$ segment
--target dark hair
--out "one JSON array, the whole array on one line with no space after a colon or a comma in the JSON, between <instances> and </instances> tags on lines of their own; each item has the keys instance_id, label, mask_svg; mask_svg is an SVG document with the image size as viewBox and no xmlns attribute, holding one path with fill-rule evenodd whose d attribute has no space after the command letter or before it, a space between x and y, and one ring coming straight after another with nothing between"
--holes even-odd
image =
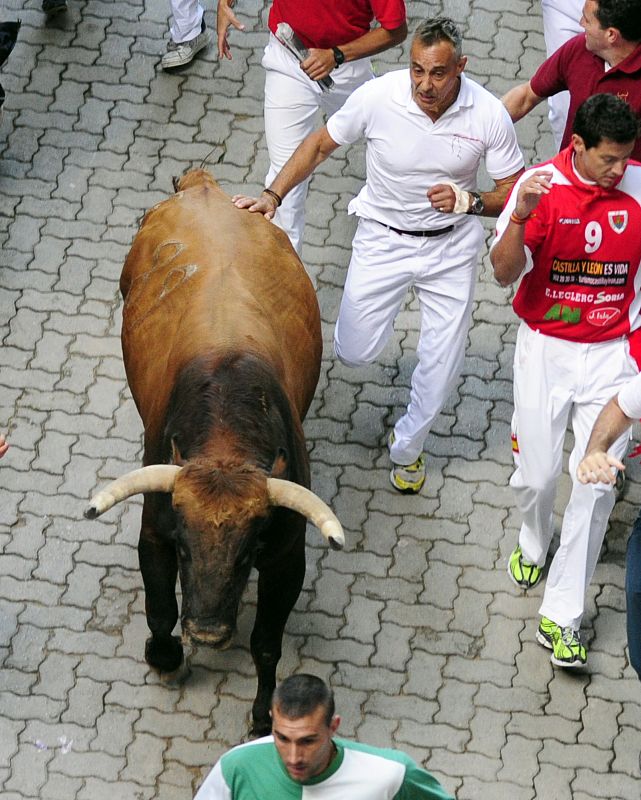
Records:
<instances>
[{"instance_id":1,"label":"dark hair","mask_svg":"<svg viewBox=\"0 0 641 800\"><path fill-rule=\"evenodd\" d=\"M451 19L443 16L437 17L425 20L419 24L414 33L414 40L418 40L425 46L430 46L441 41L447 41L451 43L454 48L457 59L461 59L462 49L462 37L460 31Z\"/></svg>"},{"instance_id":2,"label":"dark hair","mask_svg":"<svg viewBox=\"0 0 641 800\"><path fill-rule=\"evenodd\" d=\"M604 29L611 27L618 29L624 39L630 42L641 42L641 0L596 0L597 4L595 15L600 25Z\"/></svg>"},{"instance_id":3,"label":"dark hair","mask_svg":"<svg viewBox=\"0 0 641 800\"><path fill-rule=\"evenodd\" d=\"M321 705L325 710L325 722L329 726L334 716L335 704L333 693L323 680L311 674L296 674L285 679L277 686L273 693L271 703L272 708L277 707L280 713L291 719L298 719L312 713Z\"/></svg>"},{"instance_id":4,"label":"dark hair","mask_svg":"<svg viewBox=\"0 0 641 800\"><path fill-rule=\"evenodd\" d=\"M627 103L614 95L602 93L591 96L580 105L575 116L573 126L573 132L581 137L588 149L598 146L602 139L606 139L621 144L632 142L639 136L639 121L635 114Z\"/></svg>"}]
</instances>

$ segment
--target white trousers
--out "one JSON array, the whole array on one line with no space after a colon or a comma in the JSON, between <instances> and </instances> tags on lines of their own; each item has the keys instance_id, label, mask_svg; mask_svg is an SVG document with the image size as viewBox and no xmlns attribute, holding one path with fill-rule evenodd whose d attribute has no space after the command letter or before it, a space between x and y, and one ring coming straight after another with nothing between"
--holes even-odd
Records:
<instances>
[{"instance_id":1,"label":"white trousers","mask_svg":"<svg viewBox=\"0 0 641 800\"><path fill-rule=\"evenodd\" d=\"M559 547L550 566L540 613L560 625L579 629L584 609L586 591L593 575L615 498L610 486L602 484L582 485L576 478L576 468L584 454L595 419L605 404L625 382L638 373L637 365L629 355L627 338L595 344L575 343L544 335L521 323L518 333L514 363L514 410L512 429L516 470L510 481L523 521L518 537L525 561L543 566L553 535L553 512L557 480L562 471L563 447L568 420L571 421L575 442L569 461L569 472L572 483L571 495L563 517ZM627 431L609 449L618 459L624 456L629 435Z\"/></svg>"},{"instance_id":2,"label":"white trousers","mask_svg":"<svg viewBox=\"0 0 641 800\"><path fill-rule=\"evenodd\" d=\"M172 16L172 21L170 27L170 35L172 40L177 43L188 41L196 37L201 31L201 27L204 10L197 0L169 0Z\"/></svg>"},{"instance_id":3,"label":"white trousers","mask_svg":"<svg viewBox=\"0 0 641 800\"><path fill-rule=\"evenodd\" d=\"M268 187L300 143L318 127L318 110L329 116L340 108L355 89L373 76L370 59L363 59L344 64L330 73L335 86L328 92L321 91L316 82L310 80L302 70L298 61L271 35L265 50L262 63L266 71L264 109L266 140L271 164L265 181ZM305 218L304 207L310 180L306 180L288 193L273 220L288 234L292 244L300 255Z\"/></svg>"},{"instance_id":4,"label":"white trousers","mask_svg":"<svg viewBox=\"0 0 641 800\"><path fill-rule=\"evenodd\" d=\"M559 47L571 38L582 32L579 22L581 18L584 0L542 0L542 9L545 45L548 57L552 55ZM566 124L569 106L569 92L565 91L547 99L549 109L548 118L557 150L559 150Z\"/></svg>"},{"instance_id":5,"label":"white trousers","mask_svg":"<svg viewBox=\"0 0 641 800\"><path fill-rule=\"evenodd\" d=\"M451 233L429 239L398 234L371 220L361 218L354 238L352 255L335 330L334 344L336 355L346 365L355 367L375 361L392 334L394 321L409 288L413 287L420 306L420 331L417 351L418 363L412 375L410 401L406 412L394 426L395 442L390 453L394 463L409 465L421 454L431 424L441 409L461 370L470 318L479 251L483 241L483 228L475 217L456 219L457 225ZM449 214L443 221L443 228L452 222Z\"/></svg>"}]
</instances>

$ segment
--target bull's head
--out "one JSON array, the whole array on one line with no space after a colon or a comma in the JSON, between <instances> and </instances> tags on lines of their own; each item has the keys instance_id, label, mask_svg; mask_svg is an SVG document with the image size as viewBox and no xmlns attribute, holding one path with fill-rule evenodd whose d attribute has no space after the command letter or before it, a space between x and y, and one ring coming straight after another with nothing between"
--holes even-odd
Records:
<instances>
[{"instance_id":1,"label":"bull's head","mask_svg":"<svg viewBox=\"0 0 641 800\"><path fill-rule=\"evenodd\" d=\"M176 543L182 590L182 635L199 643L222 648L229 643L234 632L239 602L253 564L259 532L270 510L265 473L248 465L217 467L190 462L177 475L173 490L172 504L177 516Z\"/></svg>"},{"instance_id":2,"label":"bull's head","mask_svg":"<svg viewBox=\"0 0 641 800\"><path fill-rule=\"evenodd\" d=\"M238 604L252 566L258 534L271 506L281 506L301 513L318 527L334 550L344 547L344 535L340 523L328 506L310 491L295 483L270 477L253 466L222 467L187 461L185 466L155 465L136 470L114 481L93 497L84 515L91 520L126 498L140 492L167 492L172 494L172 503L177 517L176 544L183 596L182 618L184 634L196 641L218 647L228 644L234 629Z\"/></svg>"}]
</instances>

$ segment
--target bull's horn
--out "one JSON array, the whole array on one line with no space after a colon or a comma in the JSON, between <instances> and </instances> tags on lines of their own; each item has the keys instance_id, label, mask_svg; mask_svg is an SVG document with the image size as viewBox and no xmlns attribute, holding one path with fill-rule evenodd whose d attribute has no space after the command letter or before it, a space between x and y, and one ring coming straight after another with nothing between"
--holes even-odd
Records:
<instances>
[{"instance_id":1,"label":"bull's horn","mask_svg":"<svg viewBox=\"0 0 641 800\"><path fill-rule=\"evenodd\" d=\"M268 477L267 484L269 497L272 504L282 506L298 512L303 515L319 528L320 532L327 540L332 549L339 550L343 548L345 543L343 529L338 519L327 505L315 494L306 488L290 481Z\"/></svg>"},{"instance_id":2,"label":"bull's horn","mask_svg":"<svg viewBox=\"0 0 641 800\"><path fill-rule=\"evenodd\" d=\"M151 465L130 472L113 481L91 499L89 507L84 511L84 516L88 519L94 519L120 502L135 494L149 492L172 492L177 474L183 468L175 465Z\"/></svg>"}]
</instances>

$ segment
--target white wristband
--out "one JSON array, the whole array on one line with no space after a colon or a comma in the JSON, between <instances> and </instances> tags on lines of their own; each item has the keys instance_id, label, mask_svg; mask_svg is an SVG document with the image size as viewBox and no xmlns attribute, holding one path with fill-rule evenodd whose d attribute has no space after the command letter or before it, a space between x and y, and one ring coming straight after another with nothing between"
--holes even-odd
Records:
<instances>
[{"instance_id":1,"label":"white wristband","mask_svg":"<svg viewBox=\"0 0 641 800\"><path fill-rule=\"evenodd\" d=\"M450 181L445 181L444 183L452 188L455 194L455 205L452 213L461 214L467 214L470 207L470 192L463 190L454 183Z\"/></svg>"}]
</instances>

